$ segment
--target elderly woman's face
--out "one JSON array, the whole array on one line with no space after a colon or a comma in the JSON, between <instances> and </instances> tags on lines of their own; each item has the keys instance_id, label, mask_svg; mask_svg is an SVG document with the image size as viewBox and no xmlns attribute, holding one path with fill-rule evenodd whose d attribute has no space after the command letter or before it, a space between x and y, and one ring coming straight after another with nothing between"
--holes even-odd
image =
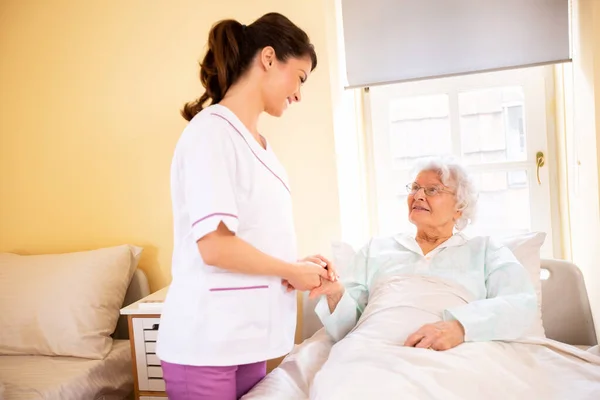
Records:
<instances>
[{"instance_id":1,"label":"elderly woman's face","mask_svg":"<svg viewBox=\"0 0 600 400\"><path fill-rule=\"evenodd\" d=\"M438 174L434 171L423 171L417 175L414 183L412 184L414 193L408 195L408 202L409 220L418 227L445 228L452 229L456 220L460 217L461 212L456 210L456 198L454 194L454 188L445 186L442 182ZM425 192L431 192L430 188L435 188L437 193L433 195L429 195Z\"/></svg>"}]
</instances>

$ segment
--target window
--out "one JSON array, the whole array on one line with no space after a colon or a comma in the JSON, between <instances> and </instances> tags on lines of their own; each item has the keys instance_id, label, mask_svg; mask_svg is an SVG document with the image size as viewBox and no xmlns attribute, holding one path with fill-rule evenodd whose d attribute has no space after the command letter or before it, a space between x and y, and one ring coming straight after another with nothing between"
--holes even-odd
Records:
<instances>
[{"instance_id":1,"label":"window","mask_svg":"<svg viewBox=\"0 0 600 400\"><path fill-rule=\"evenodd\" d=\"M552 207L550 195L555 189L549 179L548 163L538 171L536 163L536 154L541 151L547 159L555 159L548 152L547 138L548 134L546 106L551 95L547 89L553 82L551 66L523 69L374 87L364 93L364 107L369 153L366 164L368 185L371 190L370 214L372 221L372 234L391 234L415 229L407 220L406 194L405 186L411 179L411 170L415 160L425 156L455 155L469 167L479 191L479 207L477 219L465 231L471 235L510 235L534 230L548 233L543 250L543 256L558 256L553 247L553 222L559 219L551 214Z\"/></svg>"}]
</instances>

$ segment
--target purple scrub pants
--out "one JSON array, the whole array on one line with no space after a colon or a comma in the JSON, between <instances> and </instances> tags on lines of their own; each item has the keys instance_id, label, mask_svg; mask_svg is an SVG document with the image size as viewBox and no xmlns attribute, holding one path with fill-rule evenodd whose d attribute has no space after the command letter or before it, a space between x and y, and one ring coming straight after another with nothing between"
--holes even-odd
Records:
<instances>
[{"instance_id":1,"label":"purple scrub pants","mask_svg":"<svg viewBox=\"0 0 600 400\"><path fill-rule=\"evenodd\" d=\"M166 392L169 400L235 400L240 398L266 376L266 361L250 364L231 366L210 367L206 366L191 366L167 363L162 361L163 376L166 386Z\"/></svg>"}]
</instances>

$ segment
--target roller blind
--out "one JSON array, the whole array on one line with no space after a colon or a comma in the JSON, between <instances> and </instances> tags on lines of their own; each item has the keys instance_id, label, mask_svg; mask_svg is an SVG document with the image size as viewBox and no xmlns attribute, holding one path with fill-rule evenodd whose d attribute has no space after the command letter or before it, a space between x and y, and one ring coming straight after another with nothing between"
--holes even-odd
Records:
<instances>
[{"instance_id":1,"label":"roller blind","mask_svg":"<svg viewBox=\"0 0 600 400\"><path fill-rule=\"evenodd\" d=\"M357 87L529 66L570 61L569 0L342 0L342 18L348 87Z\"/></svg>"}]
</instances>

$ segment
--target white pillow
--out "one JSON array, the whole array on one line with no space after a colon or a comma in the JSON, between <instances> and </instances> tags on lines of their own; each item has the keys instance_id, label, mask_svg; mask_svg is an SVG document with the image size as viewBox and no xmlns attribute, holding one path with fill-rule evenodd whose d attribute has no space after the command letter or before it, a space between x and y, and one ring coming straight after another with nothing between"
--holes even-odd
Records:
<instances>
[{"instance_id":1,"label":"white pillow","mask_svg":"<svg viewBox=\"0 0 600 400\"><path fill-rule=\"evenodd\" d=\"M540 271L541 260L540 251L546 237L546 233L540 232L531 232L528 233L504 237L493 237L497 242L511 250L517 259L524 267L527 271L534 287L538 300L538 309L535 322L527 333L530 336L538 336L545 337L541 313L542 295L541 286ZM336 241L332 243L332 260L338 269L338 273L343 277L343 268L351 264L357 251L348 243Z\"/></svg>"},{"instance_id":2,"label":"white pillow","mask_svg":"<svg viewBox=\"0 0 600 400\"><path fill-rule=\"evenodd\" d=\"M110 336L115 329L124 297L138 262L142 248L124 245L114 247L82 252L50 255L32 255L0 254L0 355L45 355L70 356L102 360L112 348L112 340Z\"/></svg>"},{"instance_id":3,"label":"white pillow","mask_svg":"<svg viewBox=\"0 0 600 400\"><path fill-rule=\"evenodd\" d=\"M538 308L535 322L527 333L531 336L536 336L545 337L545 332L543 325L541 310L542 304L541 269L541 257L540 252L546 237L546 233L542 232L532 232L511 236L493 238L500 244L505 246L511 250L517 259L524 267L527 271L536 292L538 303Z\"/></svg>"},{"instance_id":4,"label":"white pillow","mask_svg":"<svg viewBox=\"0 0 600 400\"><path fill-rule=\"evenodd\" d=\"M343 269L351 265L355 256L357 251L348 243L339 241L334 241L336 242L332 242L332 261L337 268L337 272L342 278L346 275Z\"/></svg>"}]
</instances>

